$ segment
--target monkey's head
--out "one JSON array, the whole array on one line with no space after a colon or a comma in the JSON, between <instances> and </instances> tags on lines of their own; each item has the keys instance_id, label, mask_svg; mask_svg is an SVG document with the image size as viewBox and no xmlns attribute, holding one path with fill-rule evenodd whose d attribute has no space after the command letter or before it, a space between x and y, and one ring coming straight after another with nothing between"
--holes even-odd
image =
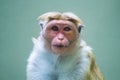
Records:
<instances>
[{"instance_id":1,"label":"monkey's head","mask_svg":"<svg viewBox=\"0 0 120 80\"><path fill-rule=\"evenodd\" d=\"M41 32L42 37L44 38L45 48L57 54L62 54L60 55L69 54L73 50L75 49L78 44L79 46L80 35L79 35L81 31L81 29L83 26L82 27L82 22L75 14L71 13L65 13L53 12L50 12L46 13L42 15L39 17L40 21L40 25L42 29Z\"/></svg>"}]
</instances>

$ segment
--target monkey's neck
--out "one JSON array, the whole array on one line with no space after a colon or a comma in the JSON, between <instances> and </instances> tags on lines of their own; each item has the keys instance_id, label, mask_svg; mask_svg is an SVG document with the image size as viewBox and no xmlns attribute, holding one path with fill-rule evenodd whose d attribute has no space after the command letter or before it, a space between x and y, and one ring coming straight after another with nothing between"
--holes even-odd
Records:
<instances>
[{"instance_id":1,"label":"monkey's neck","mask_svg":"<svg viewBox=\"0 0 120 80\"><path fill-rule=\"evenodd\" d=\"M60 74L64 73L69 72L74 69L72 69L73 67L74 66L77 64L78 59L80 59L80 53L77 52L81 50L79 50L73 51L75 52L69 55L63 55L57 54L50 52L49 52L46 50L44 51L41 53L40 51L39 55L40 55L43 60L44 58L44 62L45 61L47 65L51 66L51 67L54 71L54 73L60 73L58 74L62 73Z\"/></svg>"}]
</instances>

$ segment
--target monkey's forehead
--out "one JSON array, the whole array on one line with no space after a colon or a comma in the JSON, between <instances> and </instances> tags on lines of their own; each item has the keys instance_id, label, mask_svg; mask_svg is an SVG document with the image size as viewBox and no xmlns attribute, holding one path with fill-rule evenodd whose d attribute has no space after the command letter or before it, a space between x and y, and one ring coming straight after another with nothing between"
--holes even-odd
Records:
<instances>
[{"instance_id":1,"label":"monkey's forehead","mask_svg":"<svg viewBox=\"0 0 120 80\"><path fill-rule=\"evenodd\" d=\"M76 26L73 22L61 20L53 20L49 22L45 25L48 27L48 26L52 26L56 25L59 26L57 25L61 26L65 26L74 27L76 28Z\"/></svg>"},{"instance_id":2,"label":"monkey's forehead","mask_svg":"<svg viewBox=\"0 0 120 80\"><path fill-rule=\"evenodd\" d=\"M82 23L81 19L74 14L75 13L70 12L66 12L62 13L58 12L48 12L44 14L42 14L42 15L38 17L38 19L44 21L57 20L66 20L71 21L78 25L78 24L82 24Z\"/></svg>"}]
</instances>

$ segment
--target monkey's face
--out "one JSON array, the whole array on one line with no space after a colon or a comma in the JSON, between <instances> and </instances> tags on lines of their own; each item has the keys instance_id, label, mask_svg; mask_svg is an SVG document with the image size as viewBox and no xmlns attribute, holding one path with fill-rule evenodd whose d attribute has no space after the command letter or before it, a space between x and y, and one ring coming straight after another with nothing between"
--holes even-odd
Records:
<instances>
[{"instance_id":1,"label":"monkey's face","mask_svg":"<svg viewBox=\"0 0 120 80\"><path fill-rule=\"evenodd\" d=\"M45 26L43 35L46 41L47 41L47 45L45 46L49 47L52 52L59 54L65 54L65 53L70 51L73 47L74 48L77 38L78 40L79 34L77 27L74 23L70 21L60 20L51 20L53 21L49 21Z\"/></svg>"}]
</instances>

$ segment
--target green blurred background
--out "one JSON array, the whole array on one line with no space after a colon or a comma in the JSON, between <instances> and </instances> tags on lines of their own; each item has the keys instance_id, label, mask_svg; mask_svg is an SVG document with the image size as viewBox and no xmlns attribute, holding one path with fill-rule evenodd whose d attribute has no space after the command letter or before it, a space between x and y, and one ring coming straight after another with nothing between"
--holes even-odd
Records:
<instances>
[{"instance_id":1,"label":"green blurred background","mask_svg":"<svg viewBox=\"0 0 120 80\"><path fill-rule=\"evenodd\" d=\"M39 31L40 29L38 25L38 21L36 19L38 16L46 12L53 11L57 11L64 12L69 11L73 12L79 16L84 22L85 28L82 34L84 36L82 36L88 43L93 48L96 59L99 66L104 75L106 80L120 80L120 51L120 4L120 0L0 0L0 80L26 80L26 71L27 59L32 49L33 45L31 38L33 37L37 37L39 35Z\"/></svg>"}]
</instances>

